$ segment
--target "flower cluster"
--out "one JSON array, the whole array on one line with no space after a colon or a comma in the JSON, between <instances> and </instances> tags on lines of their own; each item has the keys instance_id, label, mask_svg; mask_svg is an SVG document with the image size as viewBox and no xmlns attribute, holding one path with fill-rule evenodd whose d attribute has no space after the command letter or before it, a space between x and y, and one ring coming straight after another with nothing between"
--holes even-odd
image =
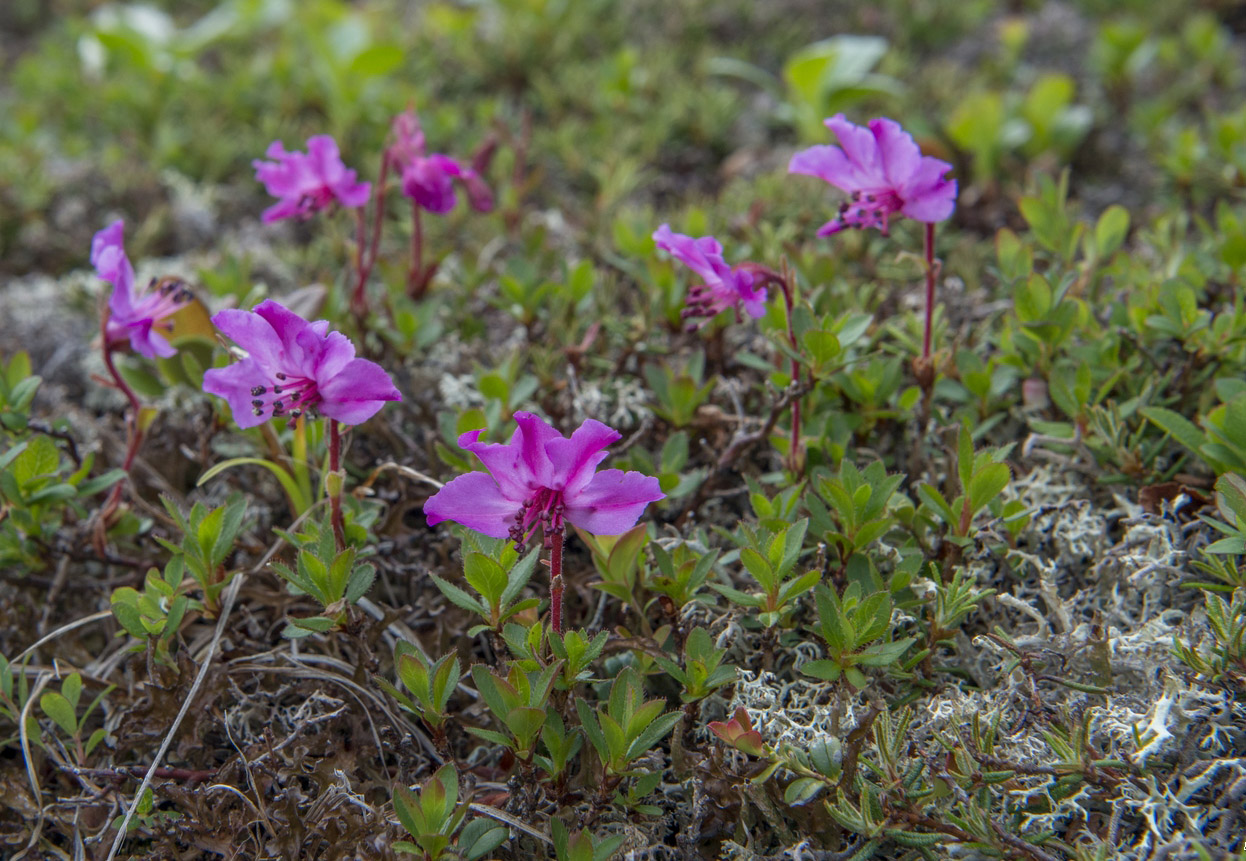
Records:
<instances>
[{"instance_id":1,"label":"flower cluster","mask_svg":"<svg viewBox=\"0 0 1246 861\"><path fill-rule=\"evenodd\" d=\"M165 337L173 328L171 317L193 299L193 293L177 279L154 280L143 290L135 285L135 272L125 252L123 243L124 221L118 220L95 234L92 241L90 260L100 278L113 285L105 339L110 343L128 340L132 349L149 358L173 356L177 351Z\"/></svg>"},{"instance_id":2,"label":"flower cluster","mask_svg":"<svg viewBox=\"0 0 1246 861\"><path fill-rule=\"evenodd\" d=\"M417 116L412 110L396 116L391 129L395 141L389 148L389 157L401 172L403 193L422 208L436 214L444 214L452 210L458 201L453 182L458 181L463 185L472 208L480 212L491 212L494 203L492 193L476 170L447 155L438 153L426 154L426 140Z\"/></svg>"},{"instance_id":3,"label":"flower cluster","mask_svg":"<svg viewBox=\"0 0 1246 861\"><path fill-rule=\"evenodd\" d=\"M619 433L598 421L586 420L568 439L532 413L518 412L514 415L518 426L508 444L479 443L480 430L464 433L458 441L460 447L477 455L488 471L462 474L444 486L425 503L424 510L430 526L449 519L490 537L511 539L521 551L540 527L546 539L560 541L566 522L594 534L619 535L635 525L647 504L664 498L657 478L615 469L594 471L606 456L605 447L621 438Z\"/></svg>"},{"instance_id":4,"label":"flower cluster","mask_svg":"<svg viewBox=\"0 0 1246 861\"><path fill-rule=\"evenodd\" d=\"M265 210L262 217L265 223L291 218L305 219L336 202L346 208L356 208L367 204L371 191L371 183L356 181L356 171L346 168L341 159L338 145L330 135L316 135L307 140L307 153L286 151L281 141L273 141L265 155L274 161L254 160L256 177L279 202Z\"/></svg>"},{"instance_id":5,"label":"flower cluster","mask_svg":"<svg viewBox=\"0 0 1246 861\"><path fill-rule=\"evenodd\" d=\"M227 308L211 318L216 327L248 354L235 364L205 372L203 390L227 399L239 427L250 428L276 417L296 417L305 413L318 413L347 425L358 425L372 416L388 401L402 400L389 375L376 363L355 357L355 346L341 333L329 332L327 321L309 322L272 300L266 300L250 312Z\"/></svg>"},{"instance_id":6,"label":"flower cluster","mask_svg":"<svg viewBox=\"0 0 1246 861\"><path fill-rule=\"evenodd\" d=\"M944 161L922 154L914 140L898 123L886 118L872 119L865 128L847 121L842 113L825 120L825 124L836 136L840 145L815 146L794 154L788 172L816 176L850 194L849 200L841 203L837 217L819 229L818 236L831 235L847 228L877 228L886 236L889 228L889 217L897 213L915 220L930 223L949 218L955 206L957 182L946 177L952 166Z\"/></svg>"}]
</instances>

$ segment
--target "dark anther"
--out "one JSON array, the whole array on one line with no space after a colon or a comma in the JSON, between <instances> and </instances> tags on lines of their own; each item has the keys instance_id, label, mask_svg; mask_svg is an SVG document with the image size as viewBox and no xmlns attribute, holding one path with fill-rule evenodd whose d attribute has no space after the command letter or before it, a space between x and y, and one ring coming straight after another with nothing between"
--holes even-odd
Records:
<instances>
[{"instance_id":1,"label":"dark anther","mask_svg":"<svg viewBox=\"0 0 1246 861\"><path fill-rule=\"evenodd\" d=\"M286 378L286 374L279 372L275 374L276 379L283 382Z\"/></svg>"},{"instance_id":2,"label":"dark anther","mask_svg":"<svg viewBox=\"0 0 1246 861\"><path fill-rule=\"evenodd\" d=\"M869 203L873 203L877 200L873 194L867 194L864 199Z\"/></svg>"},{"instance_id":3,"label":"dark anther","mask_svg":"<svg viewBox=\"0 0 1246 861\"><path fill-rule=\"evenodd\" d=\"M294 409L290 411L289 416L295 419L299 418L302 414L299 409Z\"/></svg>"},{"instance_id":4,"label":"dark anther","mask_svg":"<svg viewBox=\"0 0 1246 861\"><path fill-rule=\"evenodd\" d=\"M253 408L253 414L258 417L262 415L264 411L259 407Z\"/></svg>"},{"instance_id":5,"label":"dark anther","mask_svg":"<svg viewBox=\"0 0 1246 861\"><path fill-rule=\"evenodd\" d=\"M277 395L281 394L282 388L275 384L272 388L274 394Z\"/></svg>"},{"instance_id":6,"label":"dark anther","mask_svg":"<svg viewBox=\"0 0 1246 861\"><path fill-rule=\"evenodd\" d=\"M284 409L283 403L279 400L274 402L273 407L274 411L280 411Z\"/></svg>"},{"instance_id":7,"label":"dark anther","mask_svg":"<svg viewBox=\"0 0 1246 861\"><path fill-rule=\"evenodd\" d=\"M264 402L260 399L251 400L253 407L259 408L263 406Z\"/></svg>"},{"instance_id":8,"label":"dark anther","mask_svg":"<svg viewBox=\"0 0 1246 861\"><path fill-rule=\"evenodd\" d=\"M251 388L251 393L253 397L257 397L265 394L267 390L262 386L256 386Z\"/></svg>"}]
</instances>

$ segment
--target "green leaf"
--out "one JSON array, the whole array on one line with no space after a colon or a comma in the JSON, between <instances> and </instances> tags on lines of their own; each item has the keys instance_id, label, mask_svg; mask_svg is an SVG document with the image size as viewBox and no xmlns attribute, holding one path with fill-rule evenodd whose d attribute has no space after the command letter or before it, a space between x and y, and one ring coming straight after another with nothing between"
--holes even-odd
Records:
<instances>
[{"instance_id":1,"label":"green leaf","mask_svg":"<svg viewBox=\"0 0 1246 861\"><path fill-rule=\"evenodd\" d=\"M825 681L834 681L839 678L843 670L842 666L837 661L826 659L805 661L801 666L800 672L811 677Z\"/></svg>"},{"instance_id":2,"label":"green leaf","mask_svg":"<svg viewBox=\"0 0 1246 861\"><path fill-rule=\"evenodd\" d=\"M318 633L324 633L332 629L337 624L334 620L326 617L317 616L303 618L291 619L283 630L282 635L290 639L298 639Z\"/></svg>"},{"instance_id":3,"label":"green leaf","mask_svg":"<svg viewBox=\"0 0 1246 861\"><path fill-rule=\"evenodd\" d=\"M1101 259L1111 256L1122 244L1128 232L1130 223L1130 216L1128 210L1118 204L1113 204L1104 211L1099 218L1095 228L1094 236L1095 252Z\"/></svg>"},{"instance_id":4,"label":"green leaf","mask_svg":"<svg viewBox=\"0 0 1246 861\"><path fill-rule=\"evenodd\" d=\"M457 843L458 847L468 861L474 861L495 850L508 839L509 835L508 829L488 819L481 818L474 820L466 825L460 833Z\"/></svg>"},{"instance_id":5,"label":"green leaf","mask_svg":"<svg viewBox=\"0 0 1246 861\"><path fill-rule=\"evenodd\" d=\"M50 718L68 735L72 736L77 733L78 723L74 707L65 696L57 692L49 691L41 695L40 702L41 709Z\"/></svg>"},{"instance_id":6,"label":"green leaf","mask_svg":"<svg viewBox=\"0 0 1246 861\"><path fill-rule=\"evenodd\" d=\"M508 584L507 574L496 561L482 553L474 552L468 554L464 560L464 576L468 583L484 597L490 607L498 607Z\"/></svg>"},{"instance_id":7,"label":"green leaf","mask_svg":"<svg viewBox=\"0 0 1246 861\"><path fill-rule=\"evenodd\" d=\"M1144 407L1138 411L1146 418L1162 430L1169 434L1182 445L1193 453L1201 456L1201 448L1207 441L1206 435L1195 425L1179 413L1161 407Z\"/></svg>"},{"instance_id":8,"label":"green leaf","mask_svg":"<svg viewBox=\"0 0 1246 861\"><path fill-rule=\"evenodd\" d=\"M59 464L59 452L51 439L42 434L34 438L16 460L13 466L13 474L19 486L24 490L38 479L54 474Z\"/></svg>"},{"instance_id":9,"label":"green leaf","mask_svg":"<svg viewBox=\"0 0 1246 861\"><path fill-rule=\"evenodd\" d=\"M826 784L822 781L815 778L802 777L791 782L784 790L784 802L790 806L797 806L802 805L813 799L816 795Z\"/></svg>"},{"instance_id":10,"label":"green leaf","mask_svg":"<svg viewBox=\"0 0 1246 861\"><path fill-rule=\"evenodd\" d=\"M976 512L987 505L1006 488L1011 477L1010 471L1006 465L1001 463L988 463L974 474L968 489L971 508Z\"/></svg>"},{"instance_id":11,"label":"green leaf","mask_svg":"<svg viewBox=\"0 0 1246 861\"><path fill-rule=\"evenodd\" d=\"M483 605L465 591L430 572L429 576L447 599L460 608L476 614L488 619L490 615L489 608Z\"/></svg>"},{"instance_id":12,"label":"green leaf","mask_svg":"<svg viewBox=\"0 0 1246 861\"><path fill-rule=\"evenodd\" d=\"M382 77L397 69L402 63L404 59L404 51L396 45L388 44L382 44L370 47L359 53L350 64L348 68L348 72L368 77Z\"/></svg>"},{"instance_id":13,"label":"green leaf","mask_svg":"<svg viewBox=\"0 0 1246 861\"><path fill-rule=\"evenodd\" d=\"M774 588L776 579L773 568L768 560L751 547L745 547L740 550L740 560L749 573L768 591Z\"/></svg>"},{"instance_id":14,"label":"green leaf","mask_svg":"<svg viewBox=\"0 0 1246 861\"><path fill-rule=\"evenodd\" d=\"M629 761L633 760L647 752L660 740L670 732L682 717L682 711L673 711L658 718L649 724L628 748L627 757Z\"/></svg>"},{"instance_id":15,"label":"green leaf","mask_svg":"<svg viewBox=\"0 0 1246 861\"><path fill-rule=\"evenodd\" d=\"M833 332L825 330L813 330L805 333L801 339L807 351L817 366L825 365L837 356L841 350L838 338Z\"/></svg>"},{"instance_id":16,"label":"green leaf","mask_svg":"<svg viewBox=\"0 0 1246 861\"><path fill-rule=\"evenodd\" d=\"M76 712L79 702L82 689L82 680L80 674L76 673L72 673L63 680L61 688L61 693L69 703L72 709Z\"/></svg>"}]
</instances>

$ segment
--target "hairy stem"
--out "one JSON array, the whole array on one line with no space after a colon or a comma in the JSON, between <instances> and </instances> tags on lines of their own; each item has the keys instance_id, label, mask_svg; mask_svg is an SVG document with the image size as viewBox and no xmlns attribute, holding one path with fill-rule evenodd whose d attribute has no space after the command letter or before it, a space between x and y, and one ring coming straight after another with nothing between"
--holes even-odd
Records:
<instances>
[{"instance_id":1,"label":"hairy stem","mask_svg":"<svg viewBox=\"0 0 1246 861\"><path fill-rule=\"evenodd\" d=\"M421 212L420 204L412 200L412 218L413 222L411 239L410 266L408 274L407 293L413 299L418 299L422 297L426 287L423 263L423 242Z\"/></svg>"},{"instance_id":2,"label":"hairy stem","mask_svg":"<svg viewBox=\"0 0 1246 861\"><path fill-rule=\"evenodd\" d=\"M562 607L564 587L562 575L562 561L564 537L561 529L551 535L550 552L550 587L551 603L550 610L552 631L561 635L563 631L563 620Z\"/></svg>"},{"instance_id":3,"label":"hairy stem","mask_svg":"<svg viewBox=\"0 0 1246 861\"><path fill-rule=\"evenodd\" d=\"M803 473L803 460L800 449L801 433L801 397L797 396L792 399L791 408L791 438L788 456L788 467L795 477ZM785 261L782 275L777 279L785 300L788 339L793 351L799 352L794 327L794 303L791 276ZM800 381L800 365L796 358L791 359L791 373L793 385L798 385Z\"/></svg>"},{"instance_id":4,"label":"hairy stem","mask_svg":"<svg viewBox=\"0 0 1246 861\"><path fill-rule=\"evenodd\" d=\"M340 473L341 451L341 436L338 421L329 418L329 468L331 475L339 476L333 483L334 490L329 495L332 527L338 552L344 551L346 545L344 530L344 523L341 505L341 496L344 478Z\"/></svg>"},{"instance_id":5,"label":"hairy stem","mask_svg":"<svg viewBox=\"0 0 1246 861\"><path fill-rule=\"evenodd\" d=\"M926 224L924 245L926 269L925 314L922 359L929 361L931 353L934 307L936 283L936 272L934 251L935 227L933 221Z\"/></svg>"},{"instance_id":6,"label":"hairy stem","mask_svg":"<svg viewBox=\"0 0 1246 861\"><path fill-rule=\"evenodd\" d=\"M119 372L114 362L107 329L110 318L110 312L106 304L100 315L101 344L104 362L115 387L123 393L129 402L129 410L126 421L127 433L127 446L122 468L127 474L127 479L143 437L143 433L140 423L140 414L142 406L136 394ZM115 484L100 512L99 521L101 529L106 529L108 522L119 506L125 481Z\"/></svg>"},{"instance_id":7,"label":"hairy stem","mask_svg":"<svg viewBox=\"0 0 1246 861\"><path fill-rule=\"evenodd\" d=\"M382 159L377 181L374 190L374 211L372 231L370 241L365 238L365 216L363 207L356 210L357 219L355 265L357 278L352 299L352 308L357 317L361 320L367 315L368 308L366 285L376 261L380 235L382 231L385 205L386 185L389 161L388 151L382 153Z\"/></svg>"}]
</instances>

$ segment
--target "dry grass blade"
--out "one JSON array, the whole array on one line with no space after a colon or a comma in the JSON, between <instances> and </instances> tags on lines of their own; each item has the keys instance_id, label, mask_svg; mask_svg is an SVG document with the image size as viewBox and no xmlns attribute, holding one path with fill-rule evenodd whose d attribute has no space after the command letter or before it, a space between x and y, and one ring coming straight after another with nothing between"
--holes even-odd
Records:
<instances>
[{"instance_id":1,"label":"dry grass blade","mask_svg":"<svg viewBox=\"0 0 1246 861\"><path fill-rule=\"evenodd\" d=\"M55 639L64 634L93 622L102 620L106 618L110 618L114 615L111 610L104 610L66 624L45 635L17 655L11 660L11 664L18 664L26 656L41 646Z\"/></svg>"},{"instance_id":2,"label":"dry grass blade","mask_svg":"<svg viewBox=\"0 0 1246 861\"><path fill-rule=\"evenodd\" d=\"M125 838L128 827L156 771L168 750L182 722L205 679L230 614L245 576L244 572L238 572L227 589L213 637L189 692L146 773L120 825L106 860L111 861L115 858Z\"/></svg>"}]
</instances>

